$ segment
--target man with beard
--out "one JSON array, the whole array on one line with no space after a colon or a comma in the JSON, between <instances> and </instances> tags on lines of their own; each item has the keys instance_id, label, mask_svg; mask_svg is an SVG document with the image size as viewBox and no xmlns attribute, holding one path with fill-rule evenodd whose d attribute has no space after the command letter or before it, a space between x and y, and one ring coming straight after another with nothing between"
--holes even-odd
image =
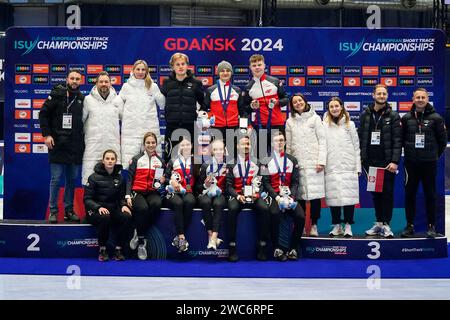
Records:
<instances>
[{"instance_id":1,"label":"man with beard","mask_svg":"<svg viewBox=\"0 0 450 320\"><path fill-rule=\"evenodd\" d=\"M82 160L84 149L84 137L82 117L84 96L80 92L79 88L82 77L81 72L73 70L68 74L65 85L61 84L55 86L44 103L39 115L40 126L45 143L49 150L50 174L50 189L49 204L50 210L49 223L57 223L59 185L62 175L65 174L65 183L64 200L65 212L64 219L69 222L79 222L80 220L73 210L73 205L75 184L75 180L78 174Z\"/></svg>"},{"instance_id":2,"label":"man with beard","mask_svg":"<svg viewBox=\"0 0 450 320\"><path fill-rule=\"evenodd\" d=\"M94 171L94 166L101 160L104 151L110 149L115 151L118 156L118 162L120 165L120 136L119 109L113 102L117 95L115 90L112 86L110 76L106 71L101 71L97 78L96 84L92 89L90 93L84 100L83 115L83 119L85 139L85 149L83 157L82 174L82 184L86 185L88 178Z\"/></svg>"},{"instance_id":3,"label":"man with beard","mask_svg":"<svg viewBox=\"0 0 450 320\"><path fill-rule=\"evenodd\" d=\"M402 131L399 114L393 110L387 101L388 95L387 86L380 84L375 87L372 96L375 102L371 104L363 112L360 117L360 125L358 131L360 143L361 155L361 161L365 171L368 172L370 166L375 167L384 168L384 180L382 192L372 192L376 216L376 222L373 227L365 232L367 236L381 236L385 238L391 238L394 236L389 224L392 218L394 200L393 196L395 176L396 175L401 155L402 143Z\"/></svg>"},{"instance_id":4,"label":"man with beard","mask_svg":"<svg viewBox=\"0 0 450 320\"><path fill-rule=\"evenodd\" d=\"M429 102L429 98L427 90L423 88L417 88L413 94L413 104L410 112L404 115L401 120L403 131L403 141L405 162L405 210L407 222L407 226L402 233L401 237L413 237L415 233L414 226L414 222L416 211L416 194L421 181L425 197L425 204L428 224L427 233L427 238L434 238L438 235L435 228L436 212L436 185L437 161L444 152L447 144L447 137L444 119L436 112L434 108Z\"/></svg>"}]
</instances>

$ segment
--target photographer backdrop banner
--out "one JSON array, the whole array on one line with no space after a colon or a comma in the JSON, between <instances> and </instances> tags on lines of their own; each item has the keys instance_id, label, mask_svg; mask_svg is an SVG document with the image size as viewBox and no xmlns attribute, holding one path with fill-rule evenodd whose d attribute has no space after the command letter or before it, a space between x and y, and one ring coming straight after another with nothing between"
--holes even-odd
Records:
<instances>
[{"instance_id":1,"label":"photographer backdrop banner","mask_svg":"<svg viewBox=\"0 0 450 320\"><path fill-rule=\"evenodd\" d=\"M255 53L264 54L268 73L281 79L288 93L302 92L320 115L331 96L341 97L357 126L360 112L372 101L371 93L375 84L382 83L389 86L389 103L402 115L411 108L413 88L424 87L430 92L430 100L440 114L444 114L444 61L445 35L438 29L386 29L374 30L354 28L339 29L327 28L139 28L82 28L78 30L63 28L10 28L7 32L5 130L5 180L4 217L10 219L44 219L48 201L49 170L47 152L40 133L38 117L39 109L55 84L64 82L68 72L76 68L84 74L81 90L88 95L100 70L109 71L116 91L126 81L135 60L144 59L149 64L152 76L159 85L170 72L169 59L174 52L185 52L190 58L191 69L207 88L216 81L215 67L222 59L233 63L233 82L242 88L251 77L248 58ZM438 175L438 230L444 230L444 162L441 158ZM396 179L395 208L404 208L403 165ZM366 182L361 178L360 207L372 208L371 196L366 191ZM424 229L425 221L423 205L418 205L417 224ZM161 123L163 134L165 128L162 112ZM417 200L423 202L423 196L419 195ZM372 213L368 219L375 219Z\"/></svg>"}]
</instances>

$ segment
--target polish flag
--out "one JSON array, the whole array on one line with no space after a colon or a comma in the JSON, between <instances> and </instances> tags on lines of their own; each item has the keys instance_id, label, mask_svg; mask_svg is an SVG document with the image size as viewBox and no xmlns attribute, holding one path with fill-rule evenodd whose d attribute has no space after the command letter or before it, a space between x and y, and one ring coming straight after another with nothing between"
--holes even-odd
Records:
<instances>
[{"instance_id":1,"label":"polish flag","mask_svg":"<svg viewBox=\"0 0 450 320\"><path fill-rule=\"evenodd\" d=\"M368 177L367 190L367 191L374 192L382 192L383 190L384 176L385 169L384 168L376 167L369 167Z\"/></svg>"}]
</instances>

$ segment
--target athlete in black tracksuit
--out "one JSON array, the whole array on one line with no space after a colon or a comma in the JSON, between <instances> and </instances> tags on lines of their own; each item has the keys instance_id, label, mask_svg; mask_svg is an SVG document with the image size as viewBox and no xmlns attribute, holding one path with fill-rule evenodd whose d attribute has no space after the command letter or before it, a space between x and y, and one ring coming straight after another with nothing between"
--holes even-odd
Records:
<instances>
[{"instance_id":1,"label":"athlete in black tracksuit","mask_svg":"<svg viewBox=\"0 0 450 320\"><path fill-rule=\"evenodd\" d=\"M166 123L165 142L166 143L164 160L168 163L171 150L178 144L178 140L171 141L171 134L177 129L185 129L190 135L189 140L194 142L197 137L194 137L194 125L197 118L197 102L200 106L200 109L206 111L206 108L204 104L204 94L201 81L195 78L190 70L188 70L185 78L181 81L177 79L174 71L170 74L169 78L165 79L161 88L161 93L166 97L165 116Z\"/></svg>"},{"instance_id":2,"label":"athlete in black tracksuit","mask_svg":"<svg viewBox=\"0 0 450 320\"><path fill-rule=\"evenodd\" d=\"M120 172L123 166L119 165L115 165L114 169L111 175L107 172L103 163L98 163L94 169L94 173L90 175L84 190L84 201L87 214L87 221L97 227L98 233L98 243L100 248L105 247L109 237L111 224L117 228L117 235L115 256L116 260L123 260L123 256L120 251L128 237L130 227L131 215L123 212L122 208L127 206L125 199L126 183ZM109 214L100 214L99 209L104 208L108 209Z\"/></svg>"},{"instance_id":3,"label":"athlete in black tracksuit","mask_svg":"<svg viewBox=\"0 0 450 320\"><path fill-rule=\"evenodd\" d=\"M402 130L398 113L392 110L387 101L382 108L376 111L375 104L371 104L360 116L360 125L358 129L360 144L362 165L367 173L369 169L369 166L387 168L393 164L397 166L400 160L402 145ZM383 192L372 192L377 224L371 229L366 231L366 234L371 236L377 234L387 237L392 237L393 235L389 227L392 217L394 201L393 195L394 191L395 173L386 169L384 172ZM379 132L379 139L375 139L374 132Z\"/></svg>"},{"instance_id":4,"label":"athlete in black tracksuit","mask_svg":"<svg viewBox=\"0 0 450 320\"><path fill-rule=\"evenodd\" d=\"M428 103L428 96L425 91L417 90L414 95L415 99L420 96L427 100L419 103L427 104L423 107L416 107L416 103L412 106L411 111L403 116L401 120L403 131L403 140L405 163L405 208L407 223L406 227L402 234L402 237L414 236L414 230L413 226L416 213L416 195L419 183L422 182L423 189L425 196L425 204L427 216L428 228L428 237L436 237L435 225L436 199L436 185L437 163L438 160L445 150L447 142L447 135L444 120L435 110L433 106ZM424 143L419 139L424 138Z\"/></svg>"}]
</instances>

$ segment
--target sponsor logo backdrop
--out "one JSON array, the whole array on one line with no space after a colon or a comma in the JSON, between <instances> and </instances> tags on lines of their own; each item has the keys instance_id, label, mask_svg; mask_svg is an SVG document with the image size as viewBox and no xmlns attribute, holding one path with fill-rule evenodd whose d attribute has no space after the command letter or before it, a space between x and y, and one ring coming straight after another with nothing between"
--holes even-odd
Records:
<instances>
[{"instance_id":1,"label":"sponsor logo backdrop","mask_svg":"<svg viewBox=\"0 0 450 320\"><path fill-rule=\"evenodd\" d=\"M234 80L237 85L244 86L251 76L247 59L256 52L266 57L267 73L281 78L289 93L302 92L323 114L322 108L331 97L337 95L347 102L352 119L358 124L359 114L370 101L373 85L383 83L389 86L390 101L394 102L400 112L407 112L410 106L413 89L418 86L426 86L430 93L430 99L440 113L444 114L444 57L445 39L442 31L430 29L392 29L370 30L364 29L262 28L83 28L79 30L69 30L65 28L11 28L7 32L6 73L5 138L6 170L5 218L43 219L47 208L49 173L46 151L37 135L40 131L36 114L53 85L62 81L70 70L79 70L84 74L82 88L86 95L94 84L92 80L99 71L106 70L115 77L114 84L117 91L127 79L133 62L138 59L145 59L150 67L153 79L160 85L170 72L168 62L171 55L179 51L186 53L190 58L191 69L208 86L216 81L215 66L222 60L229 60L234 66ZM438 228L442 228L444 221L444 187L443 160L439 165L438 188ZM404 208L402 166L396 181L395 208ZM361 207L372 207L370 196L365 190L366 182L361 178ZM31 142L19 143L15 141L16 133L31 133ZM418 225L425 225L423 209L421 204L418 208ZM162 113L161 123L163 134L165 127ZM418 201L424 200L420 195Z\"/></svg>"}]
</instances>

